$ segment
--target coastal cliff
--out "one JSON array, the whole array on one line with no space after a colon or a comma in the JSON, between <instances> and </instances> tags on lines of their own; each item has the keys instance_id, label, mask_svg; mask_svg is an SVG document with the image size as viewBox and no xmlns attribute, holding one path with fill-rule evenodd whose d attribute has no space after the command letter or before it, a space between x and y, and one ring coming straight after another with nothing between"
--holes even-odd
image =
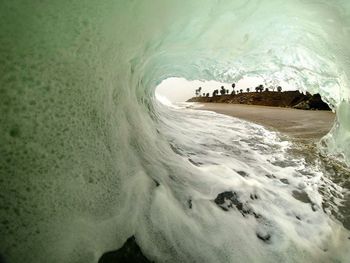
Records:
<instances>
[{"instance_id":1,"label":"coastal cliff","mask_svg":"<svg viewBox=\"0 0 350 263\"><path fill-rule=\"evenodd\" d=\"M271 92L273 91L264 91L262 92L248 92L229 95L224 95L209 97L200 96L191 98L187 102L215 103L245 104L250 105L272 106L277 107L286 107L307 110L331 110L327 103L323 102L319 94L312 95L310 94L304 94L297 91Z\"/></svg>"}]
</instances>

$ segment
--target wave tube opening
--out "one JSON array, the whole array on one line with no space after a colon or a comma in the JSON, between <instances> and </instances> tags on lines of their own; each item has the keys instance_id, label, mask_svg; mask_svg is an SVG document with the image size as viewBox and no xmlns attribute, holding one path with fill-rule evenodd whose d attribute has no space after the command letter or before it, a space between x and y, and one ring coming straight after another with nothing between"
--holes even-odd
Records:
<instances>
[{"instance_id":1,"label":"wave tube opening","mask_svg":"<svg viewBox=\"0 0 350 263\"><path fill-rule=\"evenodd\" d=\"M311 93L319 93L337 113L337 121L332 130L322 141L322 148L328 155L341 156L348 164L350 159L349 48L349 3L345 1L224 1L126 1L108 0L98 4L94 1L37 1L29 3L17 0L3 2L0 14L0 89L1 201L0 254L4 262L97 262L103 253L119 248L133 234L146 257L157 262L232 262L236 261L261 262L318 262L334 260L345 262L349 255L348 230L321 210L322 197L317 190L320 182L342 196L342 189L322 177L322 173L297 166L290 170L266 163L265 157L283 158L288 143L281 141L272 133L259 149L249 153L244 160L227 156L224 165L216 165L218 156L212 151L209 160L213 166L205 168L195 167L181 157L182 151L202 154L206 146L191 125L205 127L207 114L197 118L189 113L186 119L161 107L155 101L154 88L167 77L235 82L243 77L262 77L268 83L283 81ZM249 140L243 136L262 138L268 131L244 122L235 131L227 118L210 126L216 135L208 134L211 144L226 153L229 146L216 142L217 136L225 136L218 127L232 131L232 138L240 137L243 142ZM214 202L220 193L226 193L228 199L249 202L252 211L264 218L257 220L251 211L246 218L236 211L226 213ZM316 208L313 212L310 205L291 198L294 188L301 187ZM287 174L291 186L265 184L271 171L278 180ZM264 155L264 146L275 147L277 156ZM246 168L253 180L238 177L237 173ZM257 232L262 238L271 235L270 245L257 238ZM260 168L248 160L258 160L267 165ZM193 145L191 149L176 149L178 145ZM187 130L178 130L179 123L187 125ZM295 170L301 171L299 179L292 175ZM308 181L302 172L314 175ZM239 145L232 144L230 151Z\"/></svg>"}]
</instances>

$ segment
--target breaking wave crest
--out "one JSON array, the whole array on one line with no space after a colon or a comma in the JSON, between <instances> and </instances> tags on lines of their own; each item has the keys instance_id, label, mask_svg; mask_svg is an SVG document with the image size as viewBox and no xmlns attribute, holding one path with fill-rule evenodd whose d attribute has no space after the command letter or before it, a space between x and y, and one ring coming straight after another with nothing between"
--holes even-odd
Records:
<instances>
[{"instance_id":1,"label":"breaking wave crest","mask_svg":"<svg viewBox=\"0 0 350 263\"><path fill-rule=\"evenodd\" d=\"M308 166L304 159L288 154L289 142L258 125L205 112L164 108L155 101L155 86L168 77L179 77L227 82L236 81L245 76L261 77L269 84L286 81L297 88L321 94L337 113L337 120L332 130L319 144L320 151L350 163L349 47L349 1L231 1L162 1L129 1L107 0L98 4L94 1L31 1L13 0L2 3L0 21L0 132L0 186L0 253L6 262L96 262L104 252L120 247L128 237L134 235L144 254L157 262L314 262L345 261L349 252L349 233L340 217L332 217L332 211L341 203L347 193L345 189L334 183L316 166ZM322 207L325 197L320 188L331 193L334 209Z\"/></svg>"}]
</instances>

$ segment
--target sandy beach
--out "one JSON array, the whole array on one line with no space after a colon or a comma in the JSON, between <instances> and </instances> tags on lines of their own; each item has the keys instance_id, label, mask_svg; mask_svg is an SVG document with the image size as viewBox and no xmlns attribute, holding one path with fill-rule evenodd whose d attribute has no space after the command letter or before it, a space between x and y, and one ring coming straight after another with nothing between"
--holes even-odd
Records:
<instances>
[{"instance_id":1,"label":"sandy beach","mask_svg":"<svg viewBox=\"0 0 350 263\"><path fill-rule=\"evenodd\" d=\"M335 119L335 113L328 111L296 110L298 109L274 107L250 105L219 103L201 103L202 107L197 108L201 110L207 110L247 120L264 126L268 128L273 129L299 139L309 139L318 140L328 133L332 127Z\"/></svg>"}]
</instances>

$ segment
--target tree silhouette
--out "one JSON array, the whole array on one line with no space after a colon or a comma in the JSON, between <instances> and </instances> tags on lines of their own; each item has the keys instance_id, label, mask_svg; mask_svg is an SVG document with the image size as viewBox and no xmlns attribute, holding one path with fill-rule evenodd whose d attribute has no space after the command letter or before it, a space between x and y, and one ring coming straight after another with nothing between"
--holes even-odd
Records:
<instances>
[{"instance_id":1,"label":"tree silhouette","mask_svg":"<svg viewBox=\"0 0 350 263\"><path fill-rule=\"evenodd\" d=\"M219 91L218 90L214 90L212 94L213 97L217 96Z\"/></svg>"},{"instance_id":2,"label":"tree silhouette","mask_svg":"<svg viewBox=\"0 0 350 263\"><path fill-rule=\"evenodd\" d=\"M231 85L233 90L231 94L235 94L235 83L234 83Z\"/></svg>"},{"instance_id":3,"label":"tree silhouette","mask_svg":"<svg viewBox=\"0 0 350 263\"><path fill-rule=\"evenodd\" d=\"M278 86L277 89L278 92L281 92L282 91L282 87L280 86Z\"/></svg>"},{"instance_id":4,"label":"tree silhouette","mask_svg":"<svg viewBox=\"0 0 350 263\"><path fill-rule=\"evenodd\" d=\"M201 89L202 89L200 86L199 88L195 90L195 94L196 96L200 96L201 94Z\"/></svg>"},{"instance_id":5,"label":"tree silhouette","mask_svg":"<svg viewBox=\"0 0 350 263\"><path fill-rule=\"evenodd\" d=\"M226 91L224 87L225 86L221 86L220 93L221 95L225 95Z\"/></svg>"},{"instance_id":6,"label":"tree silhouette","mask_svg":"<svg viewBox=\"0 0 350 263\"><path fill-rule=\"evenodd\" d=\"M250 88L248 88L245 90L249 93L250 92Z\"/></svg>"},{"instance_id":7,"label":"tree silhouette","mask_svg":"<svg viewBox=\"0 0 350 263\"><path fill-rule=\"evenodd\" d=\"M243 93L243 89L240 89L240 93Z\"/></svg>"}]
</instances>

